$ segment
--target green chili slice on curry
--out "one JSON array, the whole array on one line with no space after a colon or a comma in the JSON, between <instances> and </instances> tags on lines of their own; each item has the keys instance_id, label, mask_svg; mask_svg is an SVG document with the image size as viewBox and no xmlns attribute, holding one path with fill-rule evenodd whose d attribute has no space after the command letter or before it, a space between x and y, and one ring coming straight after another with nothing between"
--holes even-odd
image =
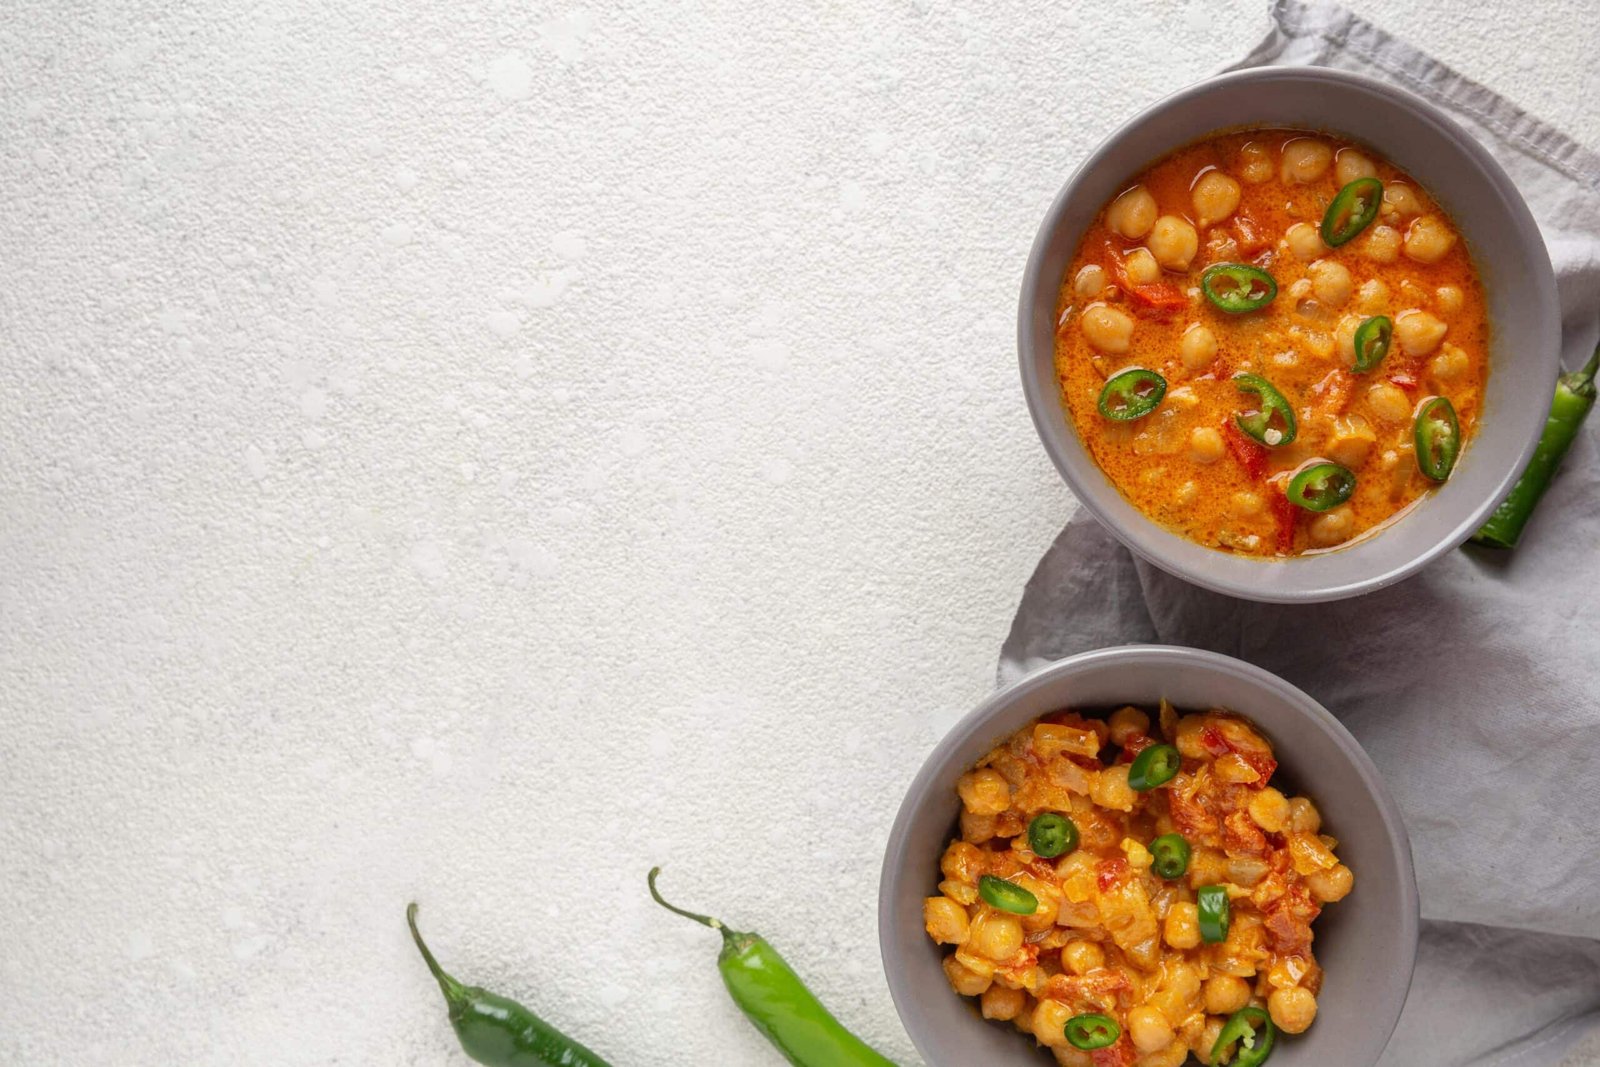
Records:
<instances>
[{"instance_id":1,"label":"green chili slice on curry","mask_svg":"<svg viewBox=\"0 0 1600 1067\"><path fill-rule=\"evenodd\" d=\"M1099 411L1107 418L1116 421L1131 421L1149 414L1158 407L1167 390L1167 380L1157 372L1142 368L1133 368L1116 374L1105 383L1098 400Z\"/></svg>"},{"instance_id":2,"label":"green chili slice on curry","mask_svg":"<svg viewBox=\"0 0 1600 1067\"><path fill-rule=\"evenodd\" d=\"M1267 271L1249 264L1237 263L1220 263L1210 267L1202 274L1201 283L1202 292L1213 305L1228 314L1242 314L1262 309L1272 302L1278 291L1277 281Z\"/></svg>"},{"instance_id":3,"label":"green chili slice on curry","mask_svg":"<svg viewBox=\"0 0 1600 1067\"><path fill-rule=\"evenodd\" d=\"M1381 206L1383 195L1383 182L1374 176L1357 179L1347 184L1335 195L1324 215L1320 229L1322 240L1331 248L1337 248L1355 238L1375 219Z\"/></svg>"}]
</instances>

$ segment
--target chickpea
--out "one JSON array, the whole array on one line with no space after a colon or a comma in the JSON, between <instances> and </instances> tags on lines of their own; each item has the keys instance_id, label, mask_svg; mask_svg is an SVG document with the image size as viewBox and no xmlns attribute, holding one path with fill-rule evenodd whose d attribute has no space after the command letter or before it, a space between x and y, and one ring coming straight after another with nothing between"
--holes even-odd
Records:
<instances>
[{"instance_id":1,"label":"chickpea","mask_svg":"<svg viewBox=\"0 0 1600 1067\"><path fill-rule=\"evenodd\" d=\"M1336 179L1341 187L1361 178L1375 177L1377 173L1376 168L1371 159L1357 149L1345 148L1338 151L1335 156L1335 169Z\"/></svg>"},{"instance_id":2,"label":"chickpea","mask_svg":"<svg viewBox=\"0 0 1600 1067\"><path fill-rule=\"evenodd\" d=\"M950 844L941 858L940 867L945 878L957 882L975 884L985 871L984 852L968 841L955 841Z\"/></svg>"},{"instance_id":3,"label":"chickpea","mask_svg":"<svg viewBox=\"0 0 1600 1067\"><path fill-rule=\"evenodd\" d=\"M1441 313L1447 315L1456 315L1464 305L1465 296L1461 288L1453 285L1445 285L1437 288L1435 294L1435 305Z\"/></svg>"},{"instance_id":4,"label":"chickpea","mask_svg":"<svg viewBox=\"0 0 1600 1067\"><path fill-rule=\"evenodd\" d=\"M1157 216L1157 206L1154 196L1142 184L1122 193L1107 209L1106 223L1109 229L1129 239L1139 239L1149 232Z\"/></svg>"},{"instance_id":5,"label":"chickpea","mask_svg":"<svg viewBox=\"0 0 1600 1067\"><path fill-rule=\"evenodd\" d=\"M1056 1061L1058 1067L1093 1067L1094 1061L1092 1052L1080 1050L1066 1044L1050 1049Z\"/></svg>"},{"instance_id":6,"label":"chickpea","mask_svg":"<svg viewBox=\"0 0 1600 1067\"><path fill-rule=\"evenodd\" d=\"M1221 459L1224 453L1225 445L1221 433L1212 427L1198 427L1191 431L1189 438L1189 456L1196 464L1209 465Z\"/></svg>"},{"instance_id":7,"label":"chickpea","mask_svg":"<svg viewBox=\"0 0 1600 1067\"><path fill-rule=\"evenodd\" d=\"M1201 937L1198 921L1198 907L1192 902L1179 902L1172 905L1164 922L1163 936L1166 943L1174 949L1183 950L1192 949L1200 943Z\"/></svg>"},{"instance_id":8,"label":"chickpea","mask_svg":"<svg viewBox=\"0 0 1600 1067\"><path fill-rule=\"evenodd\" d=\"M1068 943L1061 948L1061 962L1066 969L1075 975L1082 976L1090 971L1104 966L1105 960L1103 949L1093 941L1075 940Z\"/></svg>"},{"instance_id":9,"label":"chickpea","mask_svg":"<svg viewBox=\"0 0 1600 1067\"><path fill-rule=\"evenodd\" d=\"M1380 224L1370 228L1361 242L1361 253L1368 259L1376 263L1385 265L1395 263L1399 258L1402 241L1400 232L1391 226Z\"/></svg>"},{"instance_id":10,"label":"chickpea","mask_svg":"<svg viewBox=\"0 0 1600 1067\"><path fill-rule=\"evenodd\" d=\"M1127 1016L1129 1035L1135 1047L1144 1052L1154 1052L1165 1048L1172 1043L1174 1035L1172 1026L1160 1011L1148 1005L1141 1005L1130 1010Z\"/></svg>"},{"instance_id":11,"label":"chickpea","mask_svg":"<svg viewBox=\"0 0 1600 1067\"><path fill-rule=\"evenodd\" d=\"M1086 308L1080 318L1080 327L1085 338L1092 347L1104 353L1116 355L1125 354L1129 349L1134 328L1134 319L1125 312L1105 304L1095 303Z\"/></svg>"},{"instance_id":12,"label":"chickpea","mask_svg":"<svg viewBox=\"0 0 1600 1067\"><path fill-rule=\"evenodd\" d=\"M1354 522L1352 509L1346 505L1335 508L1318 515L1310 524L1308 531L1311 541L1320 546L1330 546L1347 540L1353 532Z\"/></svg>"},{"instance_id":13,"label":"chickpea","mask_svg":"<svg viewBox=\"0 0 1600 1067\"><path fill-rule=\"evenodd\" d=\"M1409 418L1412 408L1411 402L1404 391L1397 386L1386 381L1381 381L1370 386L1366 395L1369 408L1380 422L1394 424L1402 422Z\"/></svg>"},{"instance_id":14,"label":"chickpea","mask_svg":"<svg viewBox=\"0 0 1600 1067\"><path fill-rule=\"evenodd\" d=\"M1274 990L1268 999L1268 1010L1274 1023L1285 1033L1298 1034L1308 1029L1316 1016L1317 1008L1315 996L1308 990L1298 987Z\"/></svg>"},{"instance_id":15,"label":"chickpea","mask_svg":"<svg viewBox=\"0 0 1600 1067\"><path fill-rule=\"evenodd\" d=\"M1296 832L1317 833L1321 826L1321 816L1313 802L1303 797L1297 797L1290 800L1291 809L1289 829Z\"/></svg>"},{"instance_id":16,"label":"chickpea","mask_svg":"<svg viewBox=\"0 0 1600 1067\"><path fill-rule=\"evenodd\" d=\"M1000 985L993 985L981 994L980 1006L983 1018L1004 1021L1014 1019L1021 1011L1026 1001L1026 993L1018 989L1013 989Z\"/></svg>"},{"instance_id":17,"label":"chickpea","mask_svg":"<svg viewBox=\"0 0 1600 1067\"><path fill-rule=\"evenodd\" d=\"M1034 1035L1040 1043L1052 1048L1067 1045L1064 1029L1066 1024L1074 1015L1073 1010L1060 1001L1049 999L1039 1000L1034 1012L1032 1021Z\"/></svg>"},{"instance_id":18,"label":"chickpea","mask_svg":"<svg viewBox=\"0 0 1600 1067\"><path fill-rule=\"evenodd\" d=\"M1379 279L1373 278L1363 283L1357 291L1356 305L1359 310L1367 314L1374 314L1383 310L1388 305L1389 293L1387 285Z\"/></svg>"},{"instance_id":19,"label":"chickpea","mask_svg":"<svg viewBox=\"0 0 1600 1067\"><path fill-rule=\"evenodd\" d=\"M967 809L977 815L996 815L1004 812L1009 808L1011 801L1010 786L1004 777L993 769L985 767L968 772L958 779L957 791Z\"/></svg>"},{"instance_id":20,"label":"chickpea","mask_svg":"<svg viewBox=\"0 0 1600 1067\"><path fill-rule=\"evenodd\" d=\"M1336 350L1344 363L1353 366L1354 362L1354 333L1364 319L1357 315L1347 315L1341 319L1335 328L1334 335Z\"/></svg>"},{"instance_id":21,"label":"chickpea","mask_svg":"<svg viewBox=\"0 0 1600 1067\"><path fill-rule=\"evenodd\" d=\"M984 842L996 836L998 819L996 815L981 815L973 813L970 809L963 807L959 819L962 838L969 842Z\"/></svg>"},{"instance_id":22,"label":"chickpea","mask_svg":"<svg viewBox=\"0 0 1600 1067\"><path fill-rule=\"evenodd\" d=\"M966 909L956 902L945 896L927 898L924 903L924 923L926 931L937 943L960 945L968 941L969 923Z\"/></svg>"},{"instance_id":23,"label":"chickpea","mask_svg":"<svg viewBox=\"0 0 1600 1067\"><path fill-rule=\"evenodd\" d=\"M1305 877L1305 884L1315 900L1324 903L1336 902L1347 896L1353 887L1353 873L1349 867L1342 863L1330 869L1316 871Z\"/></svg>"},{"instance_id":24,"label":"chickpea","mask_svg":"<svg viewBox=\"0 0 1600 1067\"><path fill-rule=\"evenodd\" d=\"M1252 991L1250 984L1242 978L1229 974L1215 973L1207 980L1204 987L1205 1010L1211 1014L1228 1015L1240 1010L1248 1004Z\"/></svg>"},{"instance_id":25,"label":"chickpea","mask_svg":"<svg viewBox=\"0 0 1600 1067\"><path fill-rule=\"evenodd\" d=\"M1105 289L1107 282L1107 273L1099 264L1089 264L1080 269L1074 279L1073 287L1074 295L1081 300L1091 300L1099 297Z\"/></svg>"},{"instance_id":26,"label":"chickpea","mask_svg":"<svg viewBox=\"0 0 1600 1067\"><path fill-rule=\"evenodd\" d=\"M1016 917L1006 913L985 909L971 923L966 947L968 951L995 961L1007 961L1022 947L1024 935L1021 925Z\"/></svg>"},{"instance_id":27,"label":"chickpea","mask_svg":"<svg viewBox=\"0 0 1600 1067\"><path fill-rule=\"evenodd\" d=\"M1241 147L1237 166L1240 176L1244 181L1255 184L1267 181L1272 177L1273 166L1269 149L1265 145L1255 142L1250 142Z\"/></svg>"},{"instance_id":28,"label":"chickpea","mask_svg":"<svg viewBox=\"0 0 1600 1067\"><path fill-rule=\"evenodd\" d=\"M1136 736L1148 734L1150 726L1149 716L1141 710L1131 705L1119 709L1110 716L1108 722L1111 740L1120 747Z\"/></svg>"},{"instance_id":29,"label":"chickpea","mask_svg":"<svg viewBox=\"0 0 1600 1067\"><path fill-rule=\"evenodd\" d=\"M1414 261L1425 264L1437 263L1452 249L1457 237L1444 221L1435 216L1425 215L1414 220L1407 229L1404 244L1405 254Z\"/></svg>"},{"instance_id":30,"label":"chickpea","mask_svg":"<svg viewBox=\"0 0 1600 1067\"><path fill-rule=\"evenodd\" d=\"M1186 272L1199 248L1198 233L1190 223L1177 216L1165 215L1156 220L1147 238L1147 247L1158 263L1164 268L1177 272Z\"/></svg>"},{"instance_id":31,"label":"chickpea","mask_svg":"<svg viewBox=\"0 0 1600 1067\"><path fill-rule=\"evenodd\" d=\"M1129 281L1135 285L1148 285L1159 281L1161 276L1161 267L1149 251L1143 248L1137 248L1127 255L1124 265Z\"/></svg>"},{"instance_id":32,"label":"chickpea","mask_svg":"<svg viewBox=\"0 0 1600 1067\"><path fill-rule=\"evenodd\" d=\"M1237 208L1241 197L1240 184L1222 171L1212 170L1201 176L1192 189L1191 196L1197 220L1202 227L1210 226L1231 216Z\"/></svg>"},{"instance_id":33,"label":"chickpea","mask_svg":"<svg viewBox=\"0 0 1600 1067\"><path fill-rule=\"evenodd\" d=\"M1185 331L1180 340L1180 355L1184 367L1191 371L1198 371L1211 365L1215 358L1218 350L1217 341L1212 331L1204 325L1194 324Z\"/></svg>"},{"instance_id":34,"label":"chickpea","mask_svg":"<svg viewBox=\"0 0 1600 1067\"><path fill-rule=\"evenodd\" d=\"M1384 190L1382 214L1385 219L1410 217L1420 215L1424 210L1421 198L1413 188L1402 183L1386 183Z\"/></svg>"},{"instance_id":35,"label":"chickpea","mask_svg":"<svg viewBox=\"0 0 1600 1067\"><path fill-rule=\"evenodd\" d=\"M1290 253L1301 262L1311 262L1326 252L1327 248L1316 226L1301 222L1291 225L1285 233L1285 239Z\"/></svg>"},{"instance_id":36,"label":"chickpea","mask_svg":"<svg viewBox=\"0 0 1600 1067\"><path fill-rule=\"evenodd\" d=\"M1326 143L1309 138L1297 138L1283 145L1280 166L1280 178L1286 184L1296 183L1304 184L1316 181L1326 173L1333 159L1333 151Z\"/></svg>"},{"instance_id":37,"label":"chickpea","mask_svg":"<svg viewBox=\"0 0 1600 1067\"><path fill-rule=\"evenodd\" d=\"M1276 788L1267 786L1256 793L1251 799L1248 806L1248 812L1252 820L1262 829L1270 833L1281 833L1288 821L1290 813L1290 805L1288 799Z\"/></svg>"},{"instance_id":38,"label":"chickpea","mask_svg":"<svg viewBox=\"0 0 1600 1067\"><path fill-rule=\"evenodd\" d=\"M1091 774L1090 797L1096 804L1113 810L1127 812L1133 809L1137 795L1128 783L1129 764L1117 764Z\"/></svg>"},{"instance_id":39,"label":"chickpea","mask_svg":"<svg viewBox=\"0 0 1600 1067\"><path fill-rule=\"evenodd\" d=\"M1180 485L1175 498L1177 503L1181 506L1188 506L1192 504L1198 499L1199 491L1198 484L1192 480L1187 480Z\"/></svg>"},{"instance_id":40,"label":"chickpea","mask_svg":"<svg viewBox=\"0 0 1600 1067\"><path fill-rule=\"evenodd\" d=\"M992 977L979 974L964 965L952 955L945 958L943 962L943 968L949 983L956 993L965 996L979 996L992 985Z\"/></svg>"},{"instance_id":41,"label":"chickpea","mask_svg":"<svg viewBox=\"0 0 1600 1067\"><path fill-rule=\"evenodd\" d=\"M1231 513L1237 518L1248 518L1261 514L1264 506L1264 501L1260 495L1252 491L1241 491L1233 494L1231 501Z\"/></svg>"},{"instance_id":42,"label":"chickpea","mask_svg":"<svg viewBox=\"0 0 1600 1067\"><path fill-rule=\"evenodd\" d=\"M1335 260L1323 259L1312 263L1308 269L1308 275L1312 282L1314 295L1318 301L1329 307L1340 307L1349 300L1354 287L1352 278L1348 269L1341 263Z\"/></svg>"},{"instance_id":43,"label":"chickpea","mask_svg":"<svg viewBox=\"0 0 1600 1067\"><path fill-rule=\"evenodd\" d=\"M1447 331L1447 324L1425 311L1410 309L1399 314L1394 321L1394 339L1407 355L1416 357L1427 356L1438 348Z\"/></svg>"},{"instance_id":44,"label":"chickpea","mask_svg":"<svg viewBox=\"0 0 1600 1067\"><path fill-rule=\"evenodd\" d=\"M1428 373L1435 383L1442 384L1454 382L1466 376L1469 370L1470 360L1466 353L1456 346L1446 343L1428 364Z\"/></svg>"}]
</instances>

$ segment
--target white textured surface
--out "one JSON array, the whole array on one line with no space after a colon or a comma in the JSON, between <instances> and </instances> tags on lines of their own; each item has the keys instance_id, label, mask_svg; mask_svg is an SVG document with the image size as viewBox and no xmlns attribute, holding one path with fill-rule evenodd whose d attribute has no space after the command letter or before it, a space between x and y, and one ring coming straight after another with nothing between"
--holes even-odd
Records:
<instances>
[{"instance_id":1,"label":"white textured surface","mask_svg":"<svg viewBox=\"0 0 1600 1067\"><path fill-rule=\"evenodd\" d=\"M880 980L873 916L879 849L901 787L936 734L983 693L1022 582L1071 509L1023 414L1013 368L1012 307L1023 256L1041 210L1077 157L1134 108L1236 56L1264 23L1256 2L1150 5L1151 11L921 3L794 10L741 0L713 6L361 5L314 12L228 1L181 13L155 2L69 12L54 0L11 0L0 27L0 722L0 1062L27 1064L392 1064L461 1062L400 917L415 896L439 953L462 975L520 996L622 1064L776 1063L717 986L714 938L647 905L642 874L662 861L670 894L772 935L841 1015L899 1059L912 1059ZM1592 144L1600 141L1596 23L1583 0L1539 0L1516 15L1430 0L1358 8Z\"/></svg>"}]
</instances>

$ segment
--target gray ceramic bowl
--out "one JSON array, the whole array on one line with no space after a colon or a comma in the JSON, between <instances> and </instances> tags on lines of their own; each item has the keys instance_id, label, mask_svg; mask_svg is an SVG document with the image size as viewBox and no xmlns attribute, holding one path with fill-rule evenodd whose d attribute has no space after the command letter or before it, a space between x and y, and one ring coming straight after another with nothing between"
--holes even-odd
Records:
<instances>
[{"instance_id":1,"label":"gray ceramic bowl","mask_svg":"<svg viewBox=\"0 0 1600 1067\"><path fill-rule=\"evenodd\" d=\"M1227 74L1182 90L1158 103L1118 130L1083 163L1051 205L1033 246L1022 287L1019 314L1019 350L1024 392L1043 445L1079 500L1130 549L1156 565L1197 585L1248 599L1278 602L1313 602L1353 596L1401 580L1468 538L1506 494L1531 455L1548 410L1559 362L1559 313L1553 272L1536 224L1517 190L1495 160L1460 127L1422 99L1384 83L1341 71L1305 67L1258 69ZM1448 483L1388 529L1338 551L1284 561L1247 558L1209 549L1158 526L1131 505L1105 477L1079 439L1061 406L1053 361L1055 306L1061 282L1082 234L1104 204L1139 170L1168 152L1218 129L1242 126L1289 126L1329 131L1366 143L1410 174L1450 213L1474 253L1489 299L1492 337L1490 373L1480 425Z\"/></svg>"},{"instance_id":2,"label":"gray ceramic bowl","mask_svg":"<svg viewBox=\"0 0 1600 1067\"><path fill-rule=\"evenodd\" d=\"M1353 893L1327 910L1315 925L1315 953L1326 971L1317 1020L1307 1033L1280 1041L1272 1060L1274 1067L1368 1067L1377 1062L1398 1019L1411 981L1419 932L1419 903L1408 840L1398 812L1372 762L1339 722L1309 696L1268 672L1238 660L1201 650L1155 646L1126 646L1081 654L1043 668L990 698L961 721L934 750L913 780L891 832L880 885L879 916L880 947L894 1003L914 1043L930 1067L1044 1067L1051 1057L1011 1026L984 1022L968 1000L950 990L940 965L946 950L925 936L921 901L936 892L940 858L957 825L956 779L997 743L1037 717L1064 708L1096 708L1130 703L1152 707L1164 696L1181 709L1225 706L1252 718L1275 745L1282 779L1318 803L1327 832L1340 839L1339 854L1357 875Z\"/></svg>"}]
</instances>

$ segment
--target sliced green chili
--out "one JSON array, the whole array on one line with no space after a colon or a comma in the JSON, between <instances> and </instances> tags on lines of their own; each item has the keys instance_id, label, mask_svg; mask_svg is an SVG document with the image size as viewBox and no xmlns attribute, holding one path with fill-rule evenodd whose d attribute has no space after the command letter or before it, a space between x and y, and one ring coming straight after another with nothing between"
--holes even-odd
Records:
<instances>
[{"instance_id":1,"label":"sliced green chili","mask_svg":"<svg viewBox=\"0 0 1600 1067\"><path fill-rule=\"evenodd\" d=\"M1230 904L1226 888L1220 885L1212 885L1199 888L1197 892L1197 907L1202 940L1207 943L1219 943L1226 940L1230 921Z\"/></svg>"},{"instance_id":2,"label":"sliced green chili","mask_svg":"<svg viewBox=\"0 0 1600 1067\"><path fill-rule=\"evenodd\" d=\"M1600 370L1600 347L1582 369L1560 376L1545 427L1532 460L1522 474L1512 492L1471 540L1475 543L1495 548L1508 549L1515 547L1535 507L1549 486L1597 399L1596 375Z\"/></svg>"},{"instance_id":3,"label":"sliced green chili","mask_svg":"<svg viewBox=\"0 0 1600 1067\"><path fill-rule=\"evenodd\" d=\"M982 875L979 882L979 893L983 900L997 909L1023 916L1034 915L1038 909L1038 898L1027 889L1013 882L988 875Z\"/></svg>"},{"instance_id":4,"label":"sliced green chili","mask_svg":"<svg viewBox=\"0 0 1600 1067\"><path fill-rule=\"evenodd\" d=\"M1239 1046L1236 1055L1229 1061L1230 1067L1259 1067L1267 1061L1273 1049L1277 1032L1268 1012L1260 1006L1250 1005L1236 1012L1227 1020L1212 1047L1209 1058L1211 1063L1220 1063L1222 1054L1237 1042Z\"/></svg>"},{"instance_id":5,"label":"sliced green chili","mask_svg":"<svg viewBox=\"0 0 1600 1067\"><path fill-rule=\"evenodd\" d=\"M1330 247L1338 247L1352 240L1374 220L1382 203L1383 182L1375 177L1367 177L1354 180L1340 189L1326 210L1320 229L1322 239Z\"/></svg>"},{"instance_id":6,"label":"sliced green chili","mask_svg":"<svg viewBox=\"0 0 1600 1067\"><path fill-rule=\"evenodd\" d=\"M1130 768L1128 780L1130 787L1137 791L1147 791L1170 781L1178 771L1181 761L1179 751L1171 745L1159 744L1142 749L1134 759Z\"/></svg>"},{"instance_id":7,"label":"sliced green chili","mask_svg":"<svg viewBox=\"0 0 1600 1067\"><path fill-rule=\"evenodd\" d=\"M516 1001L478 987L465 985L444 971L420 935L416 920L418 905L412 902L405 913L413 940L429 970L438 983L447 1002L448 1016L463 1049L474 1061L494 1067L607 1067L606 1061L580 1043L562 1033Z\"/></svg>"},{"instance_id":8,"label":"sliced green chili","mask_svg":"<svg viewBox=\"0 0 1600 1067\"><path fill-rule=\"evenodd\" d=\"M1277 294L1278 286L1272 275L1263 269L1248 264L1236 263L1220 263L1210 267L1202 274L1201 285L1206 298L1220 310L1232 314L1242 314L1258 310L1270 304Z\"/></svg>"},{"instance_id":9,"label":"sliced green chili","mask_svg":"<svg viewBox=\"0 0 1600 1067\"><path fill-rule=\"evenodd\" d=\"M1291 478L1285 493L1291 502L1309 511L1318 512L1326 511L1348 500L1353 493L1356 485L1355 475L1345 467L1333 462L1322 461L1305 468Z\"/></svg>"},{"instance_id":10,"label":"sliced green chili","mask_svg":"<svg viewBox=\"0 0 1600 1067\"><path fill-rule=\"evenodd\" d=\"M1365 373L1375 368L1384 358L1389 350L1392 337L1392 320L1382 315L1367 318L1360 323L1354 334L1354 346L1355 354L1354 369L1359 373Z\"/></svg>"},{"instance_id":11,"label":"sliced green chili","mask_svg":"<svg viewBox=\"0 0 1600 1067\"><path fill-rule=\"evenodd\" d=\"M1239 392L1256 396L1258 400L1255 410L1235 415L1235 421L1239 428L1253 439L1270 447L1276 447L1294 442L1297 434L1297 425L1292 406L1279 390L1259 375L1241 372L1232 377Z\"/></svg>"},{"instance_id":12,"label":"sliced green chili","mask_svg":"<svg viewBox=\"0 0 1600 1067\"><path fill-rule=\"evenodd\" d=\"M1107 418L1118 421L1130 421L1147 415L1154 411L1164 397L1167 387L1166 379L1157 372L1141 368L1133 368L1115 375L1105 383L1098 400L1098 410Z\"/></svg>"},{"instance_id":13,"label":"sliced green chili","mask_svg":"<svg viewBox=\"0 0 1600 1067\"><path fill-rule=\"evenodd\" d=\"M1449 478L1459 454L1461 443L1460 427L1455 410L1448 397L1436 396L1424 402L1419 409L1414 426L1414 439L1416 460L1423 474L1434 481L1442 482Z\"/></svg>"},{"instance_id":14,"label":"sliced green chili","mask_svg":"<svg viewBox=\"0 0 1600 1067\"><path fill-rule=\"evenodd\" d=\"M1085 1013L1070 1018L1064 1026L1064 1036L1075 1049L1090 1051L1108 1047L1117 1041L1122 1033L1118 1023L1108 1015L1097 1013Z\"/></svg>"},{"instance_id":15,"label":"sliced green chili","mask_svg":"<svg viewBox=\"0 0 1600 1067\"><path fill-rule=\"evenodd\" d=\"M1078 829L1071 819L1054 812L1037 815L1029 824L1027 833L1030 849L1038 856L1049 859L1058 857L1075 849L1079 838Z\"/></svg>"},{"instance_id":16,"label":"sliced green chili","mask_svg":"<svg viewBox=\"0 0 1600 1067\"><path fill-rule=\"evenodd\" d=\"M1149 846L1149 850L1153 857L1152 870L1160 877L1167 880L1177 879L1186 873L1191 857L1191 846L1181 834L1175 832L1162 835L1154 839Z\"/></svg>"},{"instance_id":17,"label":"sliced green chili","mask_svg":"<svg viewBox=\"0 0 1600 1067\"><path fill-rule=\"evenodd\" d=\"M661 868L652 868L647 879L652 899L668 910L717 931L724 938L717 965L729 994L749 1020L794 1066L811 1067L895 1067L894 1063L852 1034L820 1002L773 946L758 934L731 930L716 918L687 911L666 902L655 886ZM552 1067L582 1067L587 1061L552 1061Z\"/></svg>"}]
</instances>

